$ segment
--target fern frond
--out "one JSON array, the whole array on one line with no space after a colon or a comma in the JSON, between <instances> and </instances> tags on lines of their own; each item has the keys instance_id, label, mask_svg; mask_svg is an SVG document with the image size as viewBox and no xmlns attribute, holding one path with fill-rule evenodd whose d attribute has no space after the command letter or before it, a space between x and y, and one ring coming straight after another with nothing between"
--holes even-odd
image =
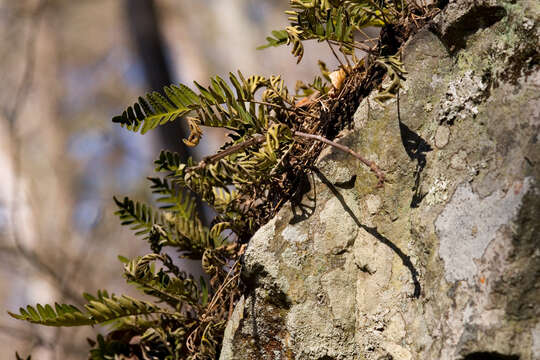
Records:
<instances>
[{"instance_id":1,"label":"fern frond","mask_svg":"<svg viewBox=\"0 0 540 360\"><path fill-rule=\"evenodd\" d=\"M118 123L130 130L136 132L140 130L142 134L161 125L174 120L177 118L186 114L199 104L199 98L193 91L183 84L177 85L172 85L168 87L163 87L166 97L156 92L148 93L145 98L139 97L138 102L124 111L122 115L116 116L112 119L113 122Z\"/></svg>"},{"instance_id":2,"label":"fern frond","mask_svg":"<svg viewBox=\"0 0 540 360\"><path fill-rule=\"evenodd\" d=\"M262 96L262 100L271 103L278 104L284 107L287 105L294 105L294 99L290 96L287 88L284 83L284 80L279 76L271 76L269 79L267 89L263 92Z\"/></svg>"},{"instance_id":3,"label":"fern frond","mask_svg":"<svg viewBox=\"0 0 540 360\"><path fill-rule=\"evenodd\" d=\"M222 239L215 239L211 238L207 227L203 225L198 217L192 218L187 218L180 216L175 216L175 214L166 212L164 213L164 217L172 226L171 230L175 230L176 234L169 238L165 245L171 246L177 248L178 251L183 252L183 256L192 259L200 259L205 248L219 246L221 243Z\"/></svg>"},{"instance_id":4,"label":"fern frond","mask_svg":"<svg viewBox=\"0 0 540 360\"><path fill-rule=\"evenodd\" d=\"M201 257L206 247L220 246L222 239L210 239L208 228L203 225L195 212L193 204L190 200L184 200L170 210L164 211L157 211L148 205L128 199L126 196L122 202L115 198L114 200L119 209L115 214L120 217L122 225L130 226L131 229L136 231L135 235L145 235L145 237L151 244L153 248L159 249L163 246L169 246L174 247L186 257L196 259Z\"/></svg>"},{"instance_id":5,"label":"fern frond","mask_svg":"<svg viewBox=\"0 0 540 360\"><path fill-rule=\"evenodd\" d=\"M261 132L268 122L266 115L261 116L261 112L257 111L257 107L265 107L261 104L255 105L255 91L270 84L266 78L259 76L253 76L246 79L239 71L237 76L232 73L228 74L232 89L225 80L218 76L211 79L211 84L207 87L195 82L199 94L182 84L164 87L165 96L155 92L147 94L145 98L140 97L137 103L131 106L120 115L113 118L113 122L117 123L131 131L144 133L168 122L173 121L191 112L196 112L197 117L185 117L190 129L190 136L183 141L189 146L195 146L203 135L200 125L225 128L234 131L247 132Z\"/></svg>"},{"instance_id":6,"label":"fern frond","mask_svg":"<svg viewBox=\"0 0 540 360\"><path fill-rule=\"evenodd\" d=\"M145 293L156 297L168 303L179 311L183 303L191 304L191 306L196 306L200 299L199 290L192 278L188 276L184 272L176 271L171 277L167 272L162 269L155 271L153 264L156 260L166 264L171 261L167 254L149 254L142 257L138 257L128 262L124 267L124 275L129 282L137 284L140 289Z\"/></svg>"},{"instance_id":7,"label":"fern frond","mask_svg":"<svg viewBox=\"0 0 540 360\"><path fill-rule=\"evenodd\" d=\"M396 97L398 91L402 86L401 81L405 79L404 75L408 72L404 69L403 64L400 60L398 55L391 56L381 57L376 60L376 63L384 66L386 70L388 77L390 81L386 86L381 86L382 90L373 99L382 106L383 102Z\"/></svg>"},{"instance_id":8,"label":"fern frond","mask_svg":"<svg viewBox=\"0 0 540 360\"><path fill-rule=\"evenodd\" d=\"M379 27L385 25L390 17L396 17L399 13L395 8L400 9L399 5L395 4L391 7L388 2L379 2L374 0L291 0L291 10L285 12L289 17L290 25L283 30L272 31L272 36L266 37L267 43L257 49L286 45L292 45L292 54L297 58L297 62L301 61L304 51L302 42L310 40L325 41L338 45L341 52L345 55L353 55L356 46L368 51L367 47L355 42L354 38L355 32L363 28L371 26Z\"/></svg>"},{"instance_id":9,"label":"fern frond","mask_svg":"<svg viewBox=\"0 0 540 360\"><path fill-rule=\"evenodd\" d=\"M49 326L70 326L93 325L99 324L120 319L127 316L151 315L151 314L164 312L165 311L150 303L132 298L125 295L118 297L113 295L109 297L107 293L101 293L96 297L86 294L84 295L88 302L84 307L86 311L82 311L72 305L55 303L54 309L51 305L45 305L37 304L35 308L29 305L26 309L20 307L20 314L8 312L12 317L34 323Z\"/></svg>"},{"instance_id":10,"label":"fern frond","mask_svg":"<svg viewBox=\"0 0 540 360\"><path fill-rule=\"evenodd\" d=\"M174 189L169 183L167 179L148 177L152 184L151 184L150 188L154 194L159 195L159 196L156 200L160 206L160 209L177 214L183 217L190 218L196 216L196 203L194 198L182 192L178 189Z\"/></svg>"},{"instance_id":11,"label":"fern frond","mask_svg":"<svg viewBox=\"0 0 540 360\"><path fill-rule=\"evenodd\" d=\"M155 169L156 172L173 172L181 170L187 166L193 166L193 161L190 157L185 164L182 162L180 154L175 152L171 152L166 150L161 150L160 154L158 159L154 161Z\"/></svg>"},{"instance_id":12,"label":"fern frond","mask_svg":"<svg viewBox=\"0 0 540 360\"><path fill-rule=\"evenodd\" d=\"M136 202L125 196L122 202L115 197L112 198L119 209L114 213L121 219L121 225L130 227L130 229L135 231L135 235L148 235L155 224L162 225L160 214L150 206L140 202Z\"/></svg>"},{"instance_id":13,"label":"fern frond","mask_svg":"<svg viewBox=\"0 0 540 360\"><path fill-rule=\"evenodd\" d=\"M226 213L230 211L230 207L231 203L237 199L239 194L238 190L230 190L226 188L218 187L213 187L212 191L213 191L214 202L213 203L214 208L220 213Z\"/></svg>"},{"instance_id":14,"label":"fern frond","mask_svg":"<svg viewBox=\"0 0 540 360\"><path fill-rule=\"evenodd\" d=\"M54 309L51 305L47 304L44 306L38 303L35 308L29 305L25 308L19 308L20 315L8 311L9 315L17 319L50 326L69 326L92 325L94 323L88 314L82 312L76 307L72 305L55 303Z\"/></svg>"}]
</instances>

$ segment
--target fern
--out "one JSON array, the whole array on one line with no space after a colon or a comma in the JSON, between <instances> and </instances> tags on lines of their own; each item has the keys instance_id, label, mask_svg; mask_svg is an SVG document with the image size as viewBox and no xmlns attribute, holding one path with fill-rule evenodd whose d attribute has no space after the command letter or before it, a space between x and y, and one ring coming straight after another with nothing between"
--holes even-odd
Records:
<instances>
[{"instance_id":1,"label":"fern","mask_svg":"<svg viewBox=\"0 0 540 360\"><path fill-rule=\"evenodd\" d=\"M127 316L135 316L150 315L158 313L165 313L165 311L150 303L132 298L125 295L118 297L113 295L109 296L107 292L99 292L97 297L85 293L85 297L88 302L84 307L86 311L82 311L73 305L61 304L55 303L54 308L50 305L45 305L37 304L36 307L28 306L25 308L20 308L20 314L9 312L12 317L23 320L42 325L51 326L71 326L94 325L117 320Z\"/></svg>"},{"instance_id":2,"label":"fern","mask_svg":"<svg viewBox=\"0 0 540 360\"><path fill-rule=\"evenodd\" d=\"M389 99L395 98L400 88L402 88L401 80L404 80L404 75L407 73L403 67L403 65L399 59L398 55L394 56L388 56L377 59L376 63L384 66L391 82L379 92L373 99L383 106L383 102Z\"/></svg>"},{"instance_id":3,"label":"fern","mask_svg":"<svg viewBox=\"0 0 540 360\"><path fill-rule=\"evenodd\" d=\"M167 254L149 254L142 257L138 257L126 263L124 269L124 275L129 282L135 284L145 293L156 297L167 303L179 312L184 304L191 304L191 306L197 306L201 300L199 296L200 290L192 279L183 272L176 268L170 269L167 271L163 269L156 271L152 264L158 260L167 266L171 265L172 261ZM205 305L203 300L201 306Z\"/></svg>"},{"instance_id":4,"label":"fern","mask_svg":"<svg viewBox=\"0 0 540 360\"><path fill-rule=\"evenodd\" d=\"M185 218L190 218L197 216L196 211L196 203L194 198L181 192L179 189L173 189L167 179L148 177L152 184L151 184L150 188L154 194L159 195L159 196L156 200L159 205L160 203L160 209L165 210L170 213L172 213Z\"/></svg>"},{"instance_id":5,"label":"fern","mask_svg":"<svg viewBox=\"0 0 540 360\"><path fill-rule=\"evenodd\" d=\"M122 115L113 118L113 122L118 123L132 131L144 133L159 126L176 119L191 112L197 112L198 118L185 117L190 127L191 132L188 138L184 140L187 145L193 146L197 144L202 134L199 125L224 128L242 133L246 131L250 133L261 131L267 124L268 116L263 106L258 113L256 107L255 94L259 88L271 85L271 80L258 76L253 76L247 79L239 72L237 77L233 73L229 73L229 79L233 86L234 91L219 75L212 79L209 88L194 82L200 93L198 94L183 84L164 87L165 96L155 92L147 94L145 98L140 97L138 102L124 111Z\"/></svg>"},{"instance_id":6,"label":"fern","mask_svg":"<svg viewBox=\"0 0 540 360\"><path fill-rule=\"evenodd\" d=\"M134 201L125 196L124 201L119 201L116 197L114 200L119 209L115 214L119 216L122 225L129 225L131 229L136 231L134 235L145 235L145 239L149 241L151 245L159 249L164 246L173 246L186 257L196 259L200 259L206 247L221 244L222 238L211 239L209 229L204 226L195 211L192 198L176 204L168 211L161 211L152 209L149 205ZM166 199L174 199L179 200L179 194L174 195L172 191ZM165 190L162 186L159 190L162 194Z\"/></svg>"},{"instance_id":7,"label":"fern","mask_svg":"<svg viewBox=\"0 0 540 360\"><path fill-rule=\"evenodd\" d=\"M314 0L290 0L292 10L286 11L289 16L290 25L283 30L272 31L272 36L267 37L267 44L261 46L257 49L286 45L292 45L292 53L300 63L304 53L303 41L316 40L320 42L324 41L337 46L344 55L353 55L355 48L370 51L369 47L355 41L355 34L361 29L372 26L379 27L388 23L389 19L393 19L400 14L400 3L383 1L378 4L376 0L348 0L344 1Z\"/></svg>"}]
</instances>

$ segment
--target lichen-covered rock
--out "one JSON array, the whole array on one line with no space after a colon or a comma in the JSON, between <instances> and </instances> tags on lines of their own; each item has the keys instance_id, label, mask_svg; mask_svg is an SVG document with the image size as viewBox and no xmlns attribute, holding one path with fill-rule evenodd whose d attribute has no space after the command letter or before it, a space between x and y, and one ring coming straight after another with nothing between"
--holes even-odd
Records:
<instances>
[{"instance_id":1,"label":"lichen-covered rock","mask_svg":"<svg viewBox=\"0 0 540 360\"><path fill-rule=\"evenodd\" d=\"M337 140L372 159L384 170L388 181L383 188L376 188L377 179L356 160L328 147L322 154L312 178L311 189L300 205L287 205L252 238L245 255L244 278L251 291L237 305L226 332L221 359L443 359L507 359L540 360L540 101L540 80L538 48L540 5L537 1L479 1L452 1L433 23L407 42L402 57L409 74L399 98L381 107L374 101L363 101L354 118L355 129L343 132Z\"/></svg>"}]
</instances>

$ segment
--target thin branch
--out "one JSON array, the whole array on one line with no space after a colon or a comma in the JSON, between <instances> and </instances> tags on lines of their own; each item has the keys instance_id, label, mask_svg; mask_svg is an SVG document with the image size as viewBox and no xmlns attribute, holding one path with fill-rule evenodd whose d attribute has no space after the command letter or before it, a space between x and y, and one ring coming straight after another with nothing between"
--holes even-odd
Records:
<instances>
[{"instance_id":1,"label":"thin branch","mask_svg":"<svg viewBox=\"0 0 540 360\"><path fill-rule=\"evenodd\" d=\"M363 42L358 42L357 41L353 42L347 43L347 45L366 52L371 53L373 52L373 48L369 47L369 46L362 43ZM341 43L337 41L333 40L325 40L332 44L337 46L341 45Z\"/></svg>"},{"instance_id":2,"label":"thin branch","mask_svg":"<svg viewBox=\"0 0 540 360\"><path fill-rule=\"evenodd\" d=\"M11 229L12 238L16 248L21 256L30 264L39 271L46 274L60 285L60 290L65 297L78 304L82 304L79 296L70 288L65 283L63 277L58 273L34 252L24 246L20 238L17 228L16 214L18 209L17 204L17 194L19 194L19 178L21 174L21 139L16 130L17 121L20 112L28 98L28 93L34 80L36 56L36 39L39 31L39 27L45 8L47 4L47 0L43 0L36 8L31 20L26 45L27 58L22 79L15 96L15 101L11 110L8 114L7 118L9 125L9 131L12 142L13 160L13 176L12 203L10 207Z\"/></svg>"},{"instance_id":3,"label":"thin branch","mask_svg":"<svg viewBox=\"0 0 540 360\"><path fill-rule=\"evenodd\" d=\"M366 42L368 41L373 44L373 46L376 46L376 42L377 38L372 38L361 28L356 29L364 36L365 36L365 39L361 41ZM366 44L360 43L361 44L365 46L367 46ZM371 48L368 49L371 51Z\"/></svg>"},{"instance_id":4,"label":"thin branch","mask_svg":"<svg viewBox=\"0 0 540 360\"><path fill-rule=\"evenodd\" d=\"M189 168L189 170L197 170L206 166L207 165L218 161L229 155L242 150L250 146L261 143L265 141L266 137L262 135L258 134L252 138L243 142L226 149L216 154L205 157L199 164L193 167Z\"/></svg>"},{"instance_id":5,"label":"thin branch","mask_svg":"<svg viewBox=\"0 0 540 360\"><path fill-rule=\"evenodd\" d=\"M340 64L341 66L348 75L348 69L347 71L346 67L338 56L334 49L333 48L329 40L326 40L326 42L331 50L334 56Z\"/></svg>"},{"instance_id":6,"label":"thin branch","mask_svg":"<svg viewBox=\"0 0 540 360\"><path fill-rule=\"evenodd\" d=\"M383 186L385 178L384 174L378 167L375 162L367 160L362 156L351 149L343 145L330 140L319 135L309 134L302 132L298 131L294 131L293 135L306 138L318 140L319 141L325 143L351 155L359 160L371 169L371 171L375 173L379 180L378 186Z\"/></svg>"},{"instance_id":7,"label":"thin branch","mask_svg":"<svg viewBox=\"0 0 540 360\"><path fill-rule=\"evenodd\" d=\"M313 117L315 117L313 115L299 108L295 107L287 107L280 105L267 102L251 100L240 100L246 102L251 103L269 106L292 112L306 116Z\"/></svg>"}]
</instances>

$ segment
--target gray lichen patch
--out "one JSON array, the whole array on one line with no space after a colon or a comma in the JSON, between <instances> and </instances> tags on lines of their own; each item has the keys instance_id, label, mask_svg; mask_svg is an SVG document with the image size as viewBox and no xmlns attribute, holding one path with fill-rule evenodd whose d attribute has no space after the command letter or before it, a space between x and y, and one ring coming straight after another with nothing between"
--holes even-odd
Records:
<instances>
[{"instance_id":1,"label":"gray lichen patch","mask_svg":"<svg viewBox=\"0 0 540 360\"><path fill-rule=\"evenodd\" d=\"M232 338L239 327L240 323L243 318L244 306L245 300L242 296L237 303L235 308L228 322L225 330L224 337L228 338ZM234 351L232 342L223 343L224 345L222 349L220 359L229 359L233 358Z\"/></svg>"},{"instance_id":2,"label":"gray lichen patch","mask_svg":"<svg viewBox=\"0 0 540 360\"><path fill-rule=\"evenodd\" d=\"M445 126L439 126L436 131L435 136L435 145L440 149L445 147L448 143L450 135L450 131L449 127Z\"/></svg>"},{"instance_id":3,"label":"gray lichen patch","mask_svg":"<svg viewBox=\"0 0 540 360\"><path fill-rule=\"evenodd\" d=\"M445 96L445 100L441 101L438 117L441 124L446 123L451 124L457 119L464 119L468 117L474 117L479 113L478 105L487 94L489 83L483 80L481 76L476 75L472 70L468 70L459 78L449 83Z\"/></svg>"},{"instance_id":4,"label":"gray lichen patch","mask_svg":"<svg viewBox=\"0 0 540 360\"><path fill-rule=\"evenodd\" d=\"M292 307L287 316L286 323L288 328L291 329L290 338L291 346L298 350L295 359L323 359L326 357L333 359L353 359L357 354L356 344L354 343L354 339L348 332L349 329L336 325L328 308L321 306L315 301L310 300Z\"/></svg>"},{"instance_id":5,"label":"gray lichen patch","mask_svg":"<svg viewBox=\"0 0 540 360\"><path fill-rule=\"evenodd\" d=\"M482 199L474 192L468 183L458 186L451 199L434 223L440 243L439 254L444 262L446 279L451 282L465 280L472 284L477 271L475 261L481 257L501 226L510 224L511 219L517 214L523 197L531 185L532 179L526 178L520 187L517 183L506 192L499 190L487 197Z\"/></svg>"}]
</instances>

